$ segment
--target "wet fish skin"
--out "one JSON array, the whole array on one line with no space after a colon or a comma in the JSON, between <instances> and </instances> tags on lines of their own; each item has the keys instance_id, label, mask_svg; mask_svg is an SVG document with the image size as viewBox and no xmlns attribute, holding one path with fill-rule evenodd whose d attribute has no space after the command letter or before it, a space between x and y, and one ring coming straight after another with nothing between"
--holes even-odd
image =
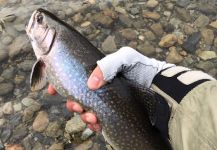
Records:
<instances>
[{"instance_id":1,"label":"wet fish skin","mask_svg":"<svg viewBox=\"0 0 217 150\"><path fill-rule=\"evenodd\" d=\"M66 24L48 11L41 9L39 9L34 12L26 29L27 33L31 40L32 45L38 60L33 67L31 78L31 85L33 90L39 90L46 84L45 80L46 76L50 84L52 84L61 95L65 97L71 97L78 102L88 110L89 109L93 110L96 114L102 127L102 132L105 138L114 149L119 150L157 150L161 149L165 150L168 149L166 145L152 127L147 114L141 106L133 99L135 99L132 95L128 84L124 82L120 78L116 78L110 83L98 90L93 91L88 88L86 83L91 72L95 66L96 61L104 57L105 56L85 38L73 28ZM39 15L42 15L42 24L40 19Z\"/></svg>"}]
</instances>

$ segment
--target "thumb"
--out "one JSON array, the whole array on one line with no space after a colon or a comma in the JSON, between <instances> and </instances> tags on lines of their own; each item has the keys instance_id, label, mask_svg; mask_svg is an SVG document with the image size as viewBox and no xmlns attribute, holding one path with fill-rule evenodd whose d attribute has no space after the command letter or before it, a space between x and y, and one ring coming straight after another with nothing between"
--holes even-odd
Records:
<instances>
[{"instance_id":1,"label":"thumb","mask_svg":"<svg viewBox=\"0 0 217 150\"><path fill-rule=\"evenodd\" d=\"M98 65L93 71L90 76L87 82L88 87L93 90L95 90L101 87L106 83L103 79L104 79L103 76L103 74L100 68L99 67Z\"/></svg>"}]
</instances>

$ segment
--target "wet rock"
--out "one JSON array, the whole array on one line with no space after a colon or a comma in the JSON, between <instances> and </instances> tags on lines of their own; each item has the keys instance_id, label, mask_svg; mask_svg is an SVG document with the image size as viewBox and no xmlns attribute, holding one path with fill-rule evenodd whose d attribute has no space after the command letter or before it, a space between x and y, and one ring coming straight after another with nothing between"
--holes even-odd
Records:
<instances>
[{"instance_id":1,"label":"wet rock","mask_svg":"<svg viewBox=\"0 0 217 150\"><path fill-rule=\"evenodd\" d=\"M103 15L102 13L98 13L93 16L93 21L103 26L104 27L108 27L106 28L111 27L111 25L112 25L114 21L111 17Z\"/></svg>"},{"instance_id":2,"label":"wet rock","mask_svg":"<svg viewBox=\"0 0 217 150\"><path fill-rule=\"evenodd\" d=\"M26 127L22 125L18 126L17 128L15 128L13 132L13 136L11 138L13 141L17 141L21 139L22 139L27 135L28 131L27 127Z\"/></svg>"},{"instance_id":3,"label":"wet rock","mask_svg":"<svg viewBox=\"0 0 217 150\"><path fill-rule=\"evenodd\" d=\"M183 27L183 29L185 33L185 34L190 35L195 32L196 32L198 31L189 25L186 25L186 23Z\"/></svg>"},{"instance_id":4,"label":"wet rock","mask_svg":"<svg viewBox=\"0 0 217 150\"><path fill-rule=\"evenodd\" d=\"M217 38L215 38L214 41L214 46L217 47Z\"/></svg>"},{"instance_id":5,"label":"wet rock","mask_svg":"<svg viewBox=\"0 0 217 150\"><path fill-rule=\"evenodd\" d=\"M147 56L151 56L152 55L156 52L154 47L149 43L147 42L146 42L142 43L142 44L137 46L138 51Z\"/></svg>"},{"instance_id":6,"label":"wet rock","mask_svg":"<svg viewBox=\"0 0 217 150\"><path fill-rule=\"evenodd\" d=\"M5 150L24 150L22 146L18 144L8 144L5 146Z\"/></svg>"},{"instance_id":7,"label":"wet rock","mask_svg":"<svg viewBox=\"0 0 217 150\"><path fill-rule=\"evenodd\" d=\"M116 8L115 6L115 11L122 14L126 15L127 13L125 9L126 8L124 8L117 6Z\"/></svg>"},{"instance_id":8,"label":"wet rock","mask_svg":"<svg viewBox=\"0 0 217 150\"><path fill-rule=\"evenodd\" d=\"M175 7L177 8L175 9L178 17L182 20L186 22L192 21L191 20L191 16L189 12L189 11L184 8Z\"/></svg>"},{"instance_id":9,"label":"wet rock","mask_svg":"<svg viewBox=\"0 0 217 150\"><path fill-rule=\"evenodd\" d=\"M33 136L29 135L27 136L23 139L22 143L25 149L25 150L29 150L32 149L31 143L32 137Z\"/></svg>"},{"instance_id":10,"label":"wet rock","mask_svg":"<svg viewBox=\"0 0 217 150\"><path fill-rule=\"evenodd\" d=\"M51 145L48 150L64 150L64 144L62 143L55 143Z\"/></svg>"},{"instance_id":11,"label":"wet rock","mask_svg":"<svg viewBox=\"0 0 217 150\"><path fill-rule=\"evenodd\" d=\"M209 25L214 28L217 29L217 20L214 21L209 24Z\"/></svg>"},{"instance_id":12,"label":"wet rock","mask_svg":"<svg viewBox=\"0 0 217 150\"><path fill-rule=\"evenodd\" d=\"M0 118L4 117L3 116L3 112L1 107L0 112Z\"/></svg>"},{"instance_id":13,"label":"wet rock","mask_svg":"<svg viewBox=\"0 0 217 150\"><path fill-rule=\"evenodd\" d=\"M21 69L25 71L31 71L32 67L35 62L34 60L26 60L22 62L17 65L19 69Z\"/></svg>"},{"instance_id":14,"label":"wet rock","mask_svg":"<svg viewBox=\"0 0 217 150\"><path fill-rule=\"evenodd\" d=\"M91 22L90 21L86 21L82 23L81 26L82 27L87 27L91 25Z\"/></svg>"},{"instance_id":15,"label":"wet rock","mask_svg":"<svg viewBox=\"0 0 217 150\"><path fill-rule=\"evenodd\" d=\"M128 40L135 40L137 38L137 34L135 30L128 28L126 29L124 29L120 31L121 34L123 38L126 38Z\"/></svg>"},{"instance_id":16,"label":"wet rock","mask_svg":"<svg viewBox=\"0 0 217 150\"><path fill-rule=\"evenodd\" d=\"M22 81L25 81L25 76L20 75L16 75L14 79L14 83L16 84L20 84L24 82Z\"/></svg>"},{"instance_id":17,"label":"wet rock","mask_svg":"<svg viewBox=\"0 0 217 150\"><path fill-rule=\"evenodd\" d=\"M18 104L14 104L13 107L14 111L17 112L22 110L22 104L20 103L16 103Z\"/></svg>"},{"instance_id":18,"label":"wet rock","mask_svg":"<svg viewBox=\"0 0 217 150\"><path fill-rule=\"evenodd\" d=\"M4 118L0 119L0 127L3 127L4 123L5 125L6 120L7 119Z\"/></svg>"},{"instance_id":19,"label":"wet rock","mask_svg":"<svg viewBox=\"0 0 217 150\"><path fill-rule=\"evenodd\" d=\"M23 116L22 120L24 121L22 122L27 122L31 120L32 119L33 119L34 112L28 108L26 108L25 110L24 108Z\"/></svg>"},{"instance_id":20,"label":"wet rock","mask_svg":"<svg viewBox=\"0 0 217 150\"><path fill-rule=\"evenodd\" d=\"M195 65L195 67L204 71L207 72L212 69L216 67L215 66L212 62L208 61L201 61Z\"/></svg>"},{"instance_id":21,"label":"wet rock","mask_svg":"<svg viewBox=\"0 0 217 150\"><path fill-rule=\"evenodd\" d=\"M150 28L151 28L151 29L156 35L161 37L162 36L164 32L162 27L160 23L154 23L156 24L152 24Z\"/></svg>"},{"instance_id":22,"label":"wet rock","mask_svg":"<svg viewBox=\"0 0 217 150\"><path fill-rule=\"evenodd\" d=\"M19 36L13 41L13 43L9 45L9 55L12 59L13 58L19 54L30 51L31 50L31 46L28 38L27 35L23 35L23 34Z\"/></svg>"},{"instance_id":23,"label":"wet rock","mask_svg":"<svg viewBox=\"0 0 217 150\"><path fill-rule=\"evenodd\" d=\"M15 27L14 28L19 32L25 32L25 25L23 24L17 24L13 26Z\"/></svg>"},{"instance_id":24,"label":"wet rock","mask_svg":"<svg viewBox=\"0 0 217 150\"><path fill-rule=\"evenodd\" d=\"M171 18L173 19L170 19L169 23L176 29L178 29L180 25L182 22L182 21L176 18Z\"/></svg>"},{"instance_id":25,"label":"wet rock","mask_svg":"<svg viewBox=\"0 0 217 150\"><path fill-rule=\"evenodd\" d=\"M172 34L167 34L166 36L162 37L160 43L159 41L159 46L164 47L169 47L174 45L177 41L178 40L176 35Z\"/></svg>"},{"instance_id":26,"label":"wet rock","mask_svg":"<svg viewBox=\"0 0 217 150\"><path fill-rule=\"evenodd\" d=\"M0 62L8 58L8 51L3 49L0 49Z\"/></svg>"},{"instance_id":27,"label":"wet rock","mask_svg":"<svg viewBox=\"0 0 217 150\"><path fill-rule=\"evenodd\" d=\"M178 6L185 7L189 4L190 4L191 1L189 0L177 0L176 3Z\"/></svg>"},{"instance_id":28,"label":"wet rock","mask_svg":"<svg viewBox=\"0 0 217 150\"><path fill-rule=\"evenodd\" d=\"M213 30L207 29L203 29L201 32L202 37L205 43L209 45L212 45L214 38L214 34Z\"/></svg>"},{"instance_id":29,"label":"wet rock","mask_svg":"<svg viewBox=\"0 0 217 150\"><path fill-rule=\"evenodd\" d=\"M197 45L200 40L201 36L201 33L199 32L194 32L196 33L191 34L183 44L182 47L187 51L191 53L194 53L197 48Z\"/></svg>"},{"instance_id":30,"label":"wet rock","mask_svg":"<svg viewBox=\"0 0 217 150\"><path fill-rule=\"evenodd\" d=\"M195 21L194 23L197 27L202 28L208 25L209 23L209 18L208 17L204 15L200 15Z\"/></svg>"},{"instance_id":31,"label":"wet rock","mask_svg":"<svg viewBox=\"0 0 217 150\"><path fill-rule=\"evenodd\" d=\"M169 10L173 10L174 6L174 4L169 2L165 4L165 7Z\"/></svg>"},{"instance_id":32,"label":"wet rock","mask_svg":"<svg viewBox=\"0 0 217 150\"><path fill-rule=\"evenodd\" d=\"M102 50L106 53L111 53L116 51L117 49L117 47L115 41L115 36L108 36L104 41L102 44Z\"/></svg>"},{"instance_id":33,"label":"wet rock","mask_svg":"<svg viewBox=\"0 0 217 150\"><path fill-rule=\"evenodd\" d=\"M63 133L60 129L60 124L57 122L50 122L46 130L46 135L50 137L56 137L61 136L61 133L63 136Z\"/></svg>"},{"instance_id":34,"label":"wet rock","mask_svg":"<svg viewBox=\"0 0 217 150\"><path fill-rule=\"evenodd\" d=\"M80 23L83 19L84 18L82 14L80 13L76 13L78 14L75 14L72 18L74 22Z\"/></svg>"},{"instance_id":35,"label":"wet rock","mask_svg":"<svg viewBox=\"0 0 217 150\"><path fill-rule=\"evenodd\" d=\"M8 36L4 36L3 40L2 38L2 43L6 45L8 45L12 43L13 39L11 36L7 35Z\"/></svg>"},{"instance_id":36,"label":"wet rock","mask_svg":"<svg viewBox=\"0 0 217 150\"><path fill-rule=\"evenodd\" d=\"M34 130L38 132L43 132L46 128L49 123L49 121L48 114L44 111L40 111L37 115L33 123L33 130Z\"/></svg>"},{"instance_id":37,"label":"wet rock","mask_svg":"<svg viewBox=\"0 0 217 150\"><path fill-rule=\"evenodd\" d=\"M201 53L200 51L198 55L201 59L206 60L212 59L217 57L216 53L213 51L201 51Z\"/></svg>"},{"instance_id":38,"label":"wet rock","mask_svg":"<svg viewBox=\"0 0 217 150\"><path fill-rule=\"evenodd\" d=\"M1 135L1 137L0 137L3 143L5 143L10 137L12 133L11 129L7 128L3 128Z\"/></svg>"},{"instance_id":39,"label":"wet rock","mask_svg":"<svg viewBox=\"0 0 217 150\"><path fill-rule=\"evenodd\" d=\"M8 102L4 104L2 109L4 114L12 114L14 112L12 102Z\"/></svg>"},{"instance_id":40,"label":"wet rock","mask_svg":"<svg viewBox=\"0 0 217 150\"><path fill-rule=\"evenodd\" d=\"M22 102L23 105L27 107L33 105L35 102L36 104L35 100L29 97L24 97L26 98L23 98L21 102Z\"/></svg>"},{"instance_id":41,"label":"wet rock","mask_svg":"<svg viewBox=\"0 0 217 150\"><path fill-rule=\"evenodd\" d=\"M156 36L151 31L148 31L144 33L145 38L146 37L147 40L152 41L156 39ZM141 37L139 37L140 40L144 41L145 39L143 38L141 39ZM143 39L143 40L142 39Z\"/></svg>"},{"instance_id":42,"label":"wet rock","mask_svg":"<svg viewBox=\"0 0 217 150\"><path fill-rule=\"evenodd\" d=\"M12 22L16 19L16 15L15 14L12 14L5 16L4 19L5 22Z\"/></svg>"},{"instance_id":43,"label":"wet rock","mask_svg":"<svg viewBox=\"0 0 217 150\"><path fill-rule=\"evenodd\" d=\"M41 143L37 142L34 144L34 146L32 150L44 150L45 149L43 145Z\"/></svg>"},{"instance_id":44,"label":"wet rock","mask_svg":"<svg viewBox=\"0 0 217 150\"><path fill-rule=\"evenodd\" d=\"M217 7L216 6L209 3L198 3L197 8L196 6L196 10L200 11L206 15L215 15L217 12Z\"/></svg>"},{"instance_id":45,"label":"wet rock","mask_svg":"<svg viewBox=\"0 0 217 150\"><path fill-rule=\"evenodd\" d=\"M140 8L134 7L130 9L130 13L134 15L135 15L139 14L140 10L138 9Z\"/></svg>"},{"instance_id":46,"label":"wet rock","mask_svg":"<svg viewBox=\"0 0 217 150\"><path fill-rule=\"evenodd\" d=\"M126 15L122 15L122 13L119 17L119 20L122 25L126 27L131 27L133 23L131 19Z\"/></svg>"},{"instance_id":47,"label":"wet rock","mask_svg":"<svg viewBox=\"0 0 217 150\"><path fill-rule=\"evenodd\" d=\"M92 147L93 143L90 139L89 141L87 141L81 144L76 147L75 146L75 150L86 150Z\"/></svg>"},{"instance_id":48,"label":"wet rock","mask_svg":"<svg viewBox=\"0 0 217 150\"><path fill-rule=\"evenodd\" d=\"M147 11L143 13L144 18L152 19L155 20L159 20L161 16L159 16L161 15L156 12L149 12Z\"/></svg>"},{"instance_id":49,"label":"wet rock","mask_svg":"<svg viewBox=\"0 0 217 150\"><path fill-rule=\"evenodd\" d=\"M17 113L13 115L12 116L9 121L10 126L14 128L18 125L20 124L21 120L22 117L20 113Z\"/></svg>"},{"instance_id":50,"label":"wet rock","mask_svg":"<svg viewBox=\"0 0 217 150\"><path fill-rule=\"evenodd\" d=\"M93 135L94 135L94 132L88 128L86 128L82 133L81 138L83 141L87 140L87 139Z\"/></svg>"},{"instance_id":51,"label":"wet rock","mask_svg":"<svg viewBox=\"0 0 217 150\"><path fill-rule=\"evenodd\" d=\"M81 119L79 116L80 115L77 115L73 117L68 121L67 122L65 127L65 131L70 134L75 133L77 133L83 131L85 129L86 125Z\"/></svg>"},{"instance_id":52,"label":"wet rock","mask_svg":"<svg viewBox=\"0 0 217 150\"><path fill-rule=\"evenodd\" d=\"M168 63L172 63L175 64L179 63L183 61L183 57L178 53L180 52L177 52L176 47L170 47L169 49L169 53L166 58L166 60Z\"/></svg>"},{"instance_id":53,"label":"wet rock","mask_svg":"<svg viewBox=\"0 0 217 150\"><path fill-rule=\"evenodd\" d=\"M14 75L14 69L15 71L14 67L9 67L11 68L6 69L2 72L1 76L6 79L12 79Z\"/></svg>"},{"instance_id":54,"label":"wet rock","mask_svg":"<svg viewBox=\"0 0 217 150\"><path fill-rule=\"evenodd\" d=\"M148 2L146 4L147 7L150 8L154 8L160 3L156 0L148 0Z\"/></svg>"}]
</instances>

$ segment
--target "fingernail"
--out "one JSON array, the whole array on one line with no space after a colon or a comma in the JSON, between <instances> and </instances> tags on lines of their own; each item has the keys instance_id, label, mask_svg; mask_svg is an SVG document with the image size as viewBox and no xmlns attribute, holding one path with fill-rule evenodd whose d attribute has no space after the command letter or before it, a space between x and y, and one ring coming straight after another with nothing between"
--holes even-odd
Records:
<instances>
[{"instance_id":1,"label":"fingernail","mask_svg":"<svg viewBox=\"0 0 217 150\"><path fill-rule=\"evenodd\" d=\"M100 79L95 75L92 76L90 81L92 86L97 87L98 87L99 83L100 83Z\"/></svg>"}]
</instances>

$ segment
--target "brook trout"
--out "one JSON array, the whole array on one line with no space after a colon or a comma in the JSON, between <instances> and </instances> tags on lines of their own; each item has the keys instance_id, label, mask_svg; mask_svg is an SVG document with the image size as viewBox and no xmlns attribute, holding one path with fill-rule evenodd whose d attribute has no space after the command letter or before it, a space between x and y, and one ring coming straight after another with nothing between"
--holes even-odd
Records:
<instances>
[{"instance_id":1,"label":"brook trout","mask_svg":"<svg viewBox=\"0 0 217 150\"><path fill-rule=\"evenodd\" d=\"M67 97L71 97L80 104L87 110L91 110L95 112L102 128L102 134L110 145L116 150L164 150L168 149L165 143L153 129L150 123L148 115L144 108L141 108L139 103L137 103L130 90L129 86L118 77L98 90L90 90L87 86L87 81L90 74L96 65L96 61L104 57L105 56L75 29L59 19L54 15L43 9L39 9L34 11L26 28L26 32L29 37L36 56L37 60L33 67L31 75L31 87L32 91L41 89L45 86L47 81L53 85L60 95Z\"/></svg>"}]
</instances>

